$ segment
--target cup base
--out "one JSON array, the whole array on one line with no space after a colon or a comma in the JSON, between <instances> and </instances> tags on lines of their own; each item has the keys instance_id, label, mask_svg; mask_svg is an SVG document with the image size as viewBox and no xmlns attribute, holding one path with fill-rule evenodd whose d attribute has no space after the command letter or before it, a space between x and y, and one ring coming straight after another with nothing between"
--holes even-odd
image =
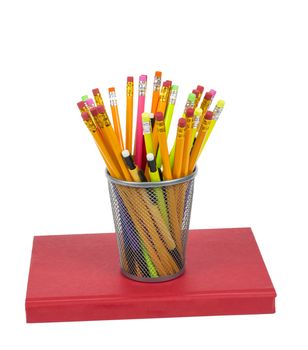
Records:
<instances>
[{"instance_id":1,"label":"cup base","mask_svg":"<svg viewBox=\"0 0 308 350\"><path fill-rule=\"evenodd\" d=\"M126 277L129 279L139 282L152 283L165 282L173 280L183 275L185 269L183 267L183 269L174 274L166 276L160 276L155 278L149 277L140 277L133 275L130 274L121 269L121 273Z\"/></svg>"}]
</instances>

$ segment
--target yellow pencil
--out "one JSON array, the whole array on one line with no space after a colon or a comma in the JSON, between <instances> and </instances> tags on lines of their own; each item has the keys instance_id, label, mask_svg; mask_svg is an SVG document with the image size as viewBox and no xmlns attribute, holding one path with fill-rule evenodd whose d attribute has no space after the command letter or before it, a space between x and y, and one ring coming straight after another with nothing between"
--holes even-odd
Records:
<instances>
[{"instance_id":1,"label":"yellow pencil","mask_svg":"<svg viewBox=\"0 0 308 350\"><path fill-rule=\"evenodd\" d=\"M94 89L92 91L94 98L95 102L97 106L100 105L104 107L105 107L101 94L98 88Z\"/></svg>"},{"instance_id":2,"label":"yellow pencil","mask_svg":"<svg viewBox=\"0 0 308 350\"><path fill-rule=\"evenodd\" d=\"M104 136L109 146L112 150L114 156L123 174L126 181L133 181L128 170L121 156L121 149L118 140L112 127L109 119L104 107L100 105L96 107L95 117L94 115L96 123L100 129L101 132Z\"/></svg>"},{"instance_id":3,"label":"yellow pencil","mask_svg":"<svg viewBox=\"0 0 308 350\"><path fill-rule=\"evenodd\" d=\"M157 112L162 113L163 117L164 117L168 103L169 95L172 83L172 82L168 80L163 83L163 86L161 90L158 104L157 108ZM158 144L158 136L156 123L155 122L154 127L152 133L153 140L154 156L156 156Z\"/></svg>"},{"instance_id":4,"label":"yellow pencil","mask_svg":"<svg viewBox=\"0 0 308 350\"><path fill-rule=\"evenodd\" d=\"M151 113L156 113L159 99L160 94L161 82L161 78L162 74L160 71L156 71L155 73L153 86L152 103L151 109Z\"/></svg>"},{"instance_id":5,"label":"yellow pencil","mask_svg":"<svg viewBox=\"0 0 308 350\"><path fill-rule=\"evenodd\" d=\"M196 108L194 112L193 126L192 127L191 143L190 147L192 147L195 139L196 133L199 127L200 119L202 115L202 109L200 108Z\"/></svg>"},{"instance_id":6,"label":"yellow pencil","mask_svg":"<svg viewBox=\"0 0 308 350\"><path fill-rule=\"evenodd\" d=\"M126 98L126 148L131 154L132 152L132 138L133 118L133 109L134 89L134 82L133 77L129 76L131 77L127 77Z\"/></svg>"},{"instance_id":7,"label":"yellow pencil","mask_svg":"<svg viewBox=\"0 0 308 350\"><path fill-rule=\"evenodd\" d=\"M120 173L114 163L113 159L111 158L109 153L105 145L102 140L100 135L88 112L82 112L81 115L84 122L94 139L106 164L107 168L107 169L112 177L114 177L118 179L123 179L122 175Z\"/></svg>"},{"instance_id":8,"label":"yellow pencil","mask_svg":"<svg viewBox=\"0 0 308 350\"><path fill-rule=\"evenodd\" d=\"M172 176L169 158L166 133L164 121L164 117L163 113L159 112L155 113L155 125L157 125L158 142L161 152L162 161L163 167L163 176L165 180L172 180Z\"/></svg>"},{"instance_id":9,"label":"yellow pencil","mask_svg":"<svg viewBox=\"0 0 308 350\"><path fill-rule=\"evenodd\" d=\"M143 134L145 142L146 152L147 153L153 153L153 148L152 129L150 115L149 113L142 113L142 118Z\"/></svg>"},{"instance_id":10,"label":"yellow pencil","mask_svg":"<svg viewBox=\"0 0 308 350\"><path fill-rule=\"evenodd\" d=\"M189 161L188 174L190 174L194 170L196 162L198 158L201 151L202 144L204 140L206 134L209 128L211 120L212 120L213 112L209 111L208 110L202 121L200 130L199 131L198 135L192 149Z\"/></svg>"},{"instance_id":11,"label":"yellow pencil","mask_svg":"<svg viewBox=\"0 0 308 350\"><path fill-rule=\"evenodd\" d=\"M113 121L114 127L115 132L121 148L122 151L124 147L123 141L121 128L119 114L118 110L116 94L115 89L116 88L112 87L108 89L109 91L110 106L111 108Z\"/></svg>"},{"instance_id":12,"label":"yellow pencil","mask_svg":"<svg viewBox=\"0 0 308 350\"><path fill-rule=\"evenodd\" d=\"M186 121L184 118L180 118L178 122L177 135L176 134L175 153L173 170L172 174L175 179L180 177L181 176L181 172L183 155L184 145L185 133Z\"/></svg>"},{"instance_id":13,"label":"yellow pencil","mask_svg":"<svg viewBox=\"0 0 308 350\"><path fill-rule=\"evenodd\" d=\"M221 113L224 108L225 103L223 100L219 100L216 105L213 111L213 117L210 123L210 124L209 128L206 134L202 145L200 154L203 150L207 141L211 134L213 129L216 124L217 120L218 120Z\"/></svg>"},{"instance_id":14,"label":"yellow pencil","mask_svg":"<svg viewBox=\"0 0 308 350\"><path fill-rule=\"evenodd\" d=\"M194 111L192 108L188 108L186 111L186 125L184 143L183 157L182 161L181 176L183 177L188 175L189 158L191 147L192 124L193 120Z\"/></svg>"}]
</instances>

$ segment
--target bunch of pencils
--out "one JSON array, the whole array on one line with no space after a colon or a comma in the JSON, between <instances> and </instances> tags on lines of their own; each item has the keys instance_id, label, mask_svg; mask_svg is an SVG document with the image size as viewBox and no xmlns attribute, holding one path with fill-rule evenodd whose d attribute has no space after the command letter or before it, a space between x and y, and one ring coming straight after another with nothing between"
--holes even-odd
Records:
<instances>
[{"instance_id":1,"label":"bunch of pencils","mask_svg":"<svg viewBox=\"0 0 308 350\"><path fill-rule=\"evenodd\" d=\"M142 280L168 278L179 275L184 270L185 248L189 226L193 187L193 173L198 159L224 107L224 101L219 100L212 112L209 109L216 93L213 89L203 94L204 88L198 85L188 96L186 103L178 121L176 139L169 153L167 141L178 93L178 86L167 80L161 84L161 72L155 72L150 113L145 111L145 102L147 86L147 76L143 75L139 76L135 139L133 148L134 77L127 77L126 100L126 128L124 144L115 88L109 88L109 97L113 126L111 123L99 89L92 89L94 100L85 95L77 104L84 122L93 137L100 152L105 161L109 173L114 180L109 180L112 207L118 241L122 271L131 278ZM132 182L156 182L156 186L144 184L141 188L133 184L119 185L116 179ZM164 180L181 179L175 183L164 182Z\"/></svg>"},{"instance_id":2,"label":"bunch of pencils","mask_svg":"<svg viewBox=\"0 0 308 350\"><path fill-rule=\"evenodd\" d=\"M127 77L126 98L126 123L125 142L124 144L118 108L118 103L114 86L109 89L109 97L113 126L110 121L101 93L97 88L92 90L94 99L84 96L77 104L84 122L93 137L100 152L106 164L108 171L112 177L127 181L158 181L157 176L152 174L158 172L159 176L159 181L175 179L186 176L193 172L197 161L224 107L224 100L218 101L213 111L209 110L216 93L216 90L210 90L203 95L204 87L199 85L189 94L181 116L178 121L176 139L170 152L168 150L167 141L178 93L178 86L167 80L162 83L161 72L155 72L150 113L145 111L145 104L147 85L147 76L142 74L139 78L138 89L138 101L136 121L136 131L133 149L134 82L133 77Z\"/></svg>"}]
</instances>

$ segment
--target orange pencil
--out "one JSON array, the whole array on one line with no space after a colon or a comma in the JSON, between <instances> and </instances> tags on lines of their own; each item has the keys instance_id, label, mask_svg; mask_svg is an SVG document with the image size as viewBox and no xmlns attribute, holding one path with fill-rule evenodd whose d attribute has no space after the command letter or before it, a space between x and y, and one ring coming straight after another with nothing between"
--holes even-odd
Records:
<instances>
[{"instance_id":1,"label":"orange pencil","mask_svg":"<svg viewBox=\"0 0 308 350\"><path fill-rule=\"evenodd\" d=\"M198 107L200 101L204 90L204 87L200 85L198 85L196 89L198 92L198 93L195 103L195 108Z\"/></svg>"},{"instance_id":2,"label":"orange pencil","mask_svg":"<svg viewBox=\"0 0 308 350\"><path fill-rule=\"evenodd\" d=\"M109 91L110 106L111 108L113 121L114 127L115 132L120 145L122 151L124 147L122 135L120 122L118 110L116 94L115 89L116 88L112 87L108 89Z\"/></svg>"},{"instance_id":3,"label":"orange pencil","mask_svg":"<svg viewBox=\"0 0 308 350\"><path fill-rule=\"evenodd\" d=\"M163 86L161 90L158 104L157 108L157 112L162 113L163 117L164 117L166 110L168 102L170 90L172 85L171 81L168 80L163 83ZM153 142L153 152L155 157L156 155L158 144L158 137L156 124L155 122L154 127L152 132Z\"/></svg>"},{"instance_id":4,"label":"orange pencil","mask_svg":"<svg viewBox=\"0 0 308 350\"><path fill-rule=\"evenodd\" d=\"M98 88L93 89L92 91L96 105L101 105L105 108L104 104L103 99L100 92Z\"/></svg>"},{"instance_id":5,"label":"orange pencil","mask_svg":"<svg viewBox=\"0 0 308 350\"><path fill-rule=\"evenodd\" d=\"M106 164L108 170L111 176L116 178L119 179L123 179L122 175L120 173L115 165L113 160L110 155L107 148L102 140L101 136L99 133L88 112L82 112L81 115L84 122L88 129L92 135Z\"/></svg>"},{"instance_id":6,"label":"orange pencil","mask_svg":"<svg viewBox=\"0 0 308 350\"><path fill-rule=\"evenodd\" d=\"M192 108L188 108L186 111L186 125L184 143L183 158L182 163L181 176L183 177L188 175L189 158L190 154L191 146L192 124L193 121L194 111Z\"/></svg>"},{"instance_id":7,"label":"orange pencil","mask_svg":"<svg viewBox=\"0 0 308 350\"><path fill-rule=\"evenodd\" d=\"M202 108L202 114L201 119L202 121L207 111L211 104L212 100L212 93L210 92L206 92L206 93L200 106L201 110ZM199 126L197 131L199 132L202 123L199 123Z\"/></svg>"},{"instance_id":8,"label":"orange pencil","mask_svg":"<svg viewBox=\"0 0 308 350\"><path fill-rule=\"evenodd\" d=\"M176 136L175 153L173 170L172 174L174 179L178 178L181 176L181 172L183 155L184 146L185 134L186 121L184 118L180 118L178 122L177 134Z\"/></svg>"},{"instance_id":9,"label":"orange pencil","mask_svg":"<svg viewBox=\"0 0 308 350\"><path fill-rule=\"evenodd\" d=\"M207 111L202 121L200 130L199 131L198 135L192 149L189 162L188 173L189 174L194 170L196 162L198 158L201 151L201 148L207 132L209 128L212 119L213 113L214 112L208 111Z\"/></svg>"},{"instance_id":10,"label":"orange pencil","mask_svg":"<svg viewBox=\"0 0 308 350\"><path fill-rule=\"evenodd\" d=\"M126 148L131 154L132 152L132 138L133 118L133 109L134 89L134 82L133 77L129 76L131 77L127 77L126 98Z\"/></svg>"},{"instance_id":11,"label":"orange pencil","mask_svg":"<svg viewBox=\"0 0 308 350\"><path fill-rule=\"evenodd\" d=\"M107 146L110 150L110 153L118 166L120 170L123 174L125 181L131 181L132 179L128 170L122 158L121 150L120 145L113 129L112 128L110 121L104 107L100 105L94 108L91 108L91 113L102 136Z\"/></svg>"},{"instance_id":12,"label":"orange pencil","mask_svg":"<svg viewBox=\"0 0 308 350\"><path fill-rule=\"evenodd\" d=\"M161 82L161 78L162 74L160 71L156 71L155 73L153 86L152 103L151 109L151 113L155 113L157 110L158 103L160 95Z\"/></svg>"},{"instance_id":13,"label":"orange pencil","mask_svg":"<svg viewBox=\"0 0 308 350\"><path fill-rule=\"evenodd\" d=\"M164 117L163 113L159 112L155 112L155 125L157 125L158 142L161 152L162 161L163 167L163 176L165 180L172 180L172 176L169 158L168 150L166 133L164 121Z\"/></svg>"}]
</instances>

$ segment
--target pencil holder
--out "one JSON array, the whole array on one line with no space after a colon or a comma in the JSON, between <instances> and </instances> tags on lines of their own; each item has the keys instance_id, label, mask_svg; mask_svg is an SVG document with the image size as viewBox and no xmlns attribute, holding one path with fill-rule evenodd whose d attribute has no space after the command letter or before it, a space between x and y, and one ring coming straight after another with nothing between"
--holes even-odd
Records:
<instances>
[{"instance_id":1,"label":"pencil holder","mask_svg":"<svg viewBox=\"0 0 308 350\"><path fill-rule=\"evenodd\" d=\"M185 262L186 245L189 227L194 185L196 170L190 175L179 179L160 182L128 182L116 179L107 174L110 197L119 252L121 270L124 275L134 280L145 282L160 282L170 280L179 276L184 272Z\"/></svg>"}]
</instances>

